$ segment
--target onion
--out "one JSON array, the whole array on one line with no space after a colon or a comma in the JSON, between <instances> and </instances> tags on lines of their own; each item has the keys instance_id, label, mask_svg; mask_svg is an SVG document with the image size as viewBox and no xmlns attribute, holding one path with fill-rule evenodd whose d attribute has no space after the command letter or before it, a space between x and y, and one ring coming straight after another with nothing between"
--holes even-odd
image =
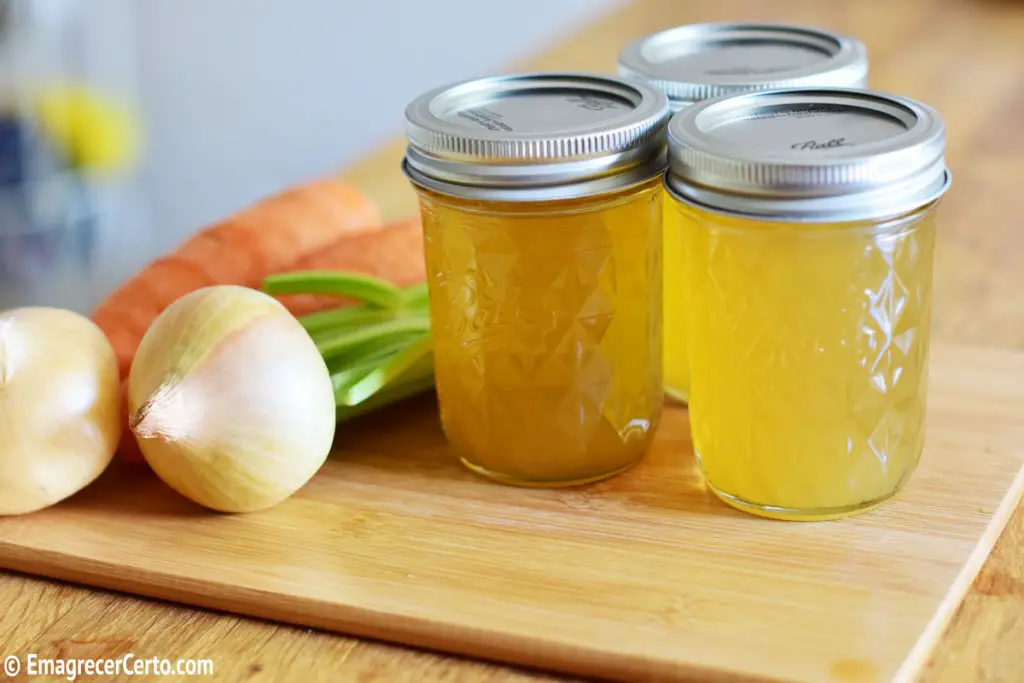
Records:
<instances>
[{"instance_id":1,"label":"onion","mask_svg":"<svg viewBox=\"0 0 1024 683\"><path fill-rule=\"evenodd\" d=\"M121 410L117 361L109 341L95 323L76 313L56 308L28 307L0 313L0 515L22 514L48 507L76 493L97 478L111 462L118 445L121 429Z\"/></svg>"},{"instance_id":2,"label":"onion","mask_svg":"<svg viewBox=\"0 0 1024 683\"><path fill-rule=\"evenodd\" d=\"M238 286L216 286L197 290L178 299L156 319L143 337L130 370L128 395L131 428L148 463L160 478L179 493L202 505L222 512L249 512L274 506L302 487L324 463L332 445L336 421L333 385L325 362L309 334L278 300L262 292Z\"/></svg>"}]
</instances>

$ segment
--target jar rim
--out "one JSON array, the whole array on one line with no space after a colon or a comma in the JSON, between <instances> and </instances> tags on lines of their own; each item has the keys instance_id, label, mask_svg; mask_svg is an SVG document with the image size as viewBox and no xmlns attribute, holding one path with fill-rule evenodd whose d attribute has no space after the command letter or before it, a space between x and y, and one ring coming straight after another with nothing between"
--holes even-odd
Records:
<instances>
[{"instance_id":1,"label":"jar rim","mask_svg":"<svg viewBox=\"0 0 1024 683\"><path fill-rule=\"evenodd\" d=\"M700 190L681 192L679 185L671 180L671 170L663 173L663 184L666 193L676 201L701 210L724 216L770 223L813 224L823 223L840 224L884 223L917 212L937 203L941 199L952 183L952 172L946 169L941 183L929 195L918 197L899 206L894 206L885 212L873 213L854 213L838 214L834 209L815 212L808 210L806 206L798 206L799 202L808 200L791 200L791 203L765 202L758 207L740 207L735 204L702 200Z\"/></svg>"},{"instance_id":2,"label":"jar rim","mask_svg":"<svg viewBox=\"0 0 1024 683\"><path fill-rule=\"evenodd\" d=\"M464 199L488 201L520 203L552 202L603 196L638 186L663 176L667 168L666 154L663 149L660 155L620 172L564 184L532 187L507 187L483 186L438 179L419 170L412 162L408 153L401 163L401 169L409 181L416 187L444 195Z\"/></svg>"},{"instance_id":3,"label":"jar rim","mask_svg":"<svg viewBox=\"0 0 1024 683\"><path fill-rule=\"evenodd\" d=\"M757 216L812 221L843 221L891 216L928 203L948 190L951 178L945 161L945 128L941 116L929 106L902 96L857 88L790 88L722 97L698 103L673 116L668 127L669 171L665 182L679 196L726 211Z\"/></svg>"},{"instance_id":4,"label":"jar rim","mask_svg":"<svg viewBox=\"0 0 1024 683\"><path fill-rule=\"evenodd\" d=\"M408 145L402 167L411 180L435 190L475 198L489 198L507 201L538 201L579 197L630 185L644 175L655 176L667 165L665 128L671 115L666 95L649 84L613 75L584 72L523 73L474 79L438 87L419 96L406 108L406 134Z\"/></svg>"},{"instance_id":5,"label":"jar rim","mask_svg":"<svg viewBox=\"0 0 1024 683\"><path fill-rule=\"evenodd\" d=\"M710 22L677 26L646 35L631 42L619 53L618 74L646 80L667 94L674 110L699 101L726 95L787 87L834 86L861 87L867 84L868 63L867 46L853 37L815 27L795 24L756 22ZM713 52L726 54L726 68L711 69L699 59L700 54Z\"/></svg>"}]
</instances>

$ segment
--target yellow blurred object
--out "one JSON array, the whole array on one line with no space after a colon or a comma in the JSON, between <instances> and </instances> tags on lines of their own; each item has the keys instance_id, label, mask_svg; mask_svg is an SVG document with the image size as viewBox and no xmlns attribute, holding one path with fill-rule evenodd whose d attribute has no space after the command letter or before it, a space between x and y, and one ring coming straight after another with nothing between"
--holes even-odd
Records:
<instances>
[{"instance_id":1,"label":"yellow blurred object","mask_svg":"<svg viewBox=\"0 0 1024 683\"><path fill-rule=\"evenodd\" d=\"M85 87L62 86L42 89L34 98L35 112L41 129L64 154L75 167L88 171L109 173L122 171L133 165L139 154L139 134L135 117L128 108Z\"/></svg>"}]
</instances>

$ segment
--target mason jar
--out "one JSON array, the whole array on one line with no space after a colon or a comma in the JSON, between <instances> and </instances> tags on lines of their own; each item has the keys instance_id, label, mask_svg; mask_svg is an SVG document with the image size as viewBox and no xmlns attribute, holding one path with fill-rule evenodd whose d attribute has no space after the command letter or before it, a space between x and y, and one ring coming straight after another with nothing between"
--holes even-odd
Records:
<instances>
[{"instance_id":1,"label":"mason jar","mask_svg":"<svg viewBox=\"0 0 1024 683\"><path fill-rule=\"evenodd\" d=\"M866 85L868 63L866 47L854 38L818 29L781 24L747 23L711 23L676 27L635 40L620 52L618 67L620 75L643 79L666 93L673 113L704 99L769 89L818 86L861 87ZM665 211L664 264L665 390L670 397L685 403L689 392L690 372L685 330L690 306L685 286L687 254L683 248L684 238L676 212Z\"/></svg>"},{"instance_id":2,"label":"mason jar","mask_svg":"<svg viewBox=\"0 0 1024 683\"><path fill-rule=\"evenodd\" d=\"M712 100L685 109L669 123L670 169L666 176L671 208L686 225L690 303L687 336L692 366L689 409L695 451L709 488L727 504L755 514L783 519L810 520L836 518L871 509L900 491L916 468L924 442L936 208L951 179L944 160L944 122L932 108L904 97L856 89L815 88L768 91Z\"/></svg>"},{"instance_id":3,"label":"mason jar","mask_svg":"<svg viewBox=\"0 0 1024 683\"><path fill-rule=\"evenodd\" d=\"M612 76L588 74L526 74L479 79L438 88L419 97L406 108L408 147L403 167L419 194L424 233L437 392L444 431L465 466L476 473L510 485L553 487L586 483L615 475L642 459L658 426L663 402L661 310L662 304L661 177L665 169L667 97L652 87Z\"/></svg>"}]
</instances>

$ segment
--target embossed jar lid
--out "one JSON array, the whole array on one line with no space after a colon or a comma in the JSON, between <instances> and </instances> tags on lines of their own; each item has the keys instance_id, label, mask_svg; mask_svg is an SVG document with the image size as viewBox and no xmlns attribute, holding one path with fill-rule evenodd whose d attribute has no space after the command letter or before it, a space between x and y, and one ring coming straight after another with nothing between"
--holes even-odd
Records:
<instances>
[{"instance_id":1,"label":"embossed jar lid","mask_svg":"<svg viewBox=\"0 0 1024 683\"><path fill-rule=\"evenodd\" d=\"M945 161L945 133L943 120L935 110L909 98L872 91L840 88L774 90L713 99L693 105L674 116L669 125L669 171L665 180L670 191L680 199L720 211L779 220L808 221L841 221L884 218L905 213L938 199L949 187L950 177Z\"/></svg>"},{"instance_id":2,"label":"embossed jar lid","mask_svg":"<svg viewBox=\"0 0 1024 683\"><path fill-rule=\"evenodd\" d=\"M746 23L709 23L676 27L635 40L625 47L619 57L619 74L646 80L666 93L674 111L694 102L724 95L771 89L818 86L859 87L866 85L868 58L865 46L859 40L819 29L782 24Z\"/></svg>"},{"instance_id":3,"label":"embossed jar lid","mask_svg":"<svg viewBox=\"0 0 1024 683\"><path fill-rule=\"evenodd\" d=\"M415 99L406 110L406 133L409 144L402 167L413 183L431 190L468 198L514 201L533 201L574 198L620 189L654 177L665 169L665 128L670 113L666 96L650 85L614 76L583 73L543 73L492 77L457 83L432 90Z\"/></svg>"}]
</instances>

